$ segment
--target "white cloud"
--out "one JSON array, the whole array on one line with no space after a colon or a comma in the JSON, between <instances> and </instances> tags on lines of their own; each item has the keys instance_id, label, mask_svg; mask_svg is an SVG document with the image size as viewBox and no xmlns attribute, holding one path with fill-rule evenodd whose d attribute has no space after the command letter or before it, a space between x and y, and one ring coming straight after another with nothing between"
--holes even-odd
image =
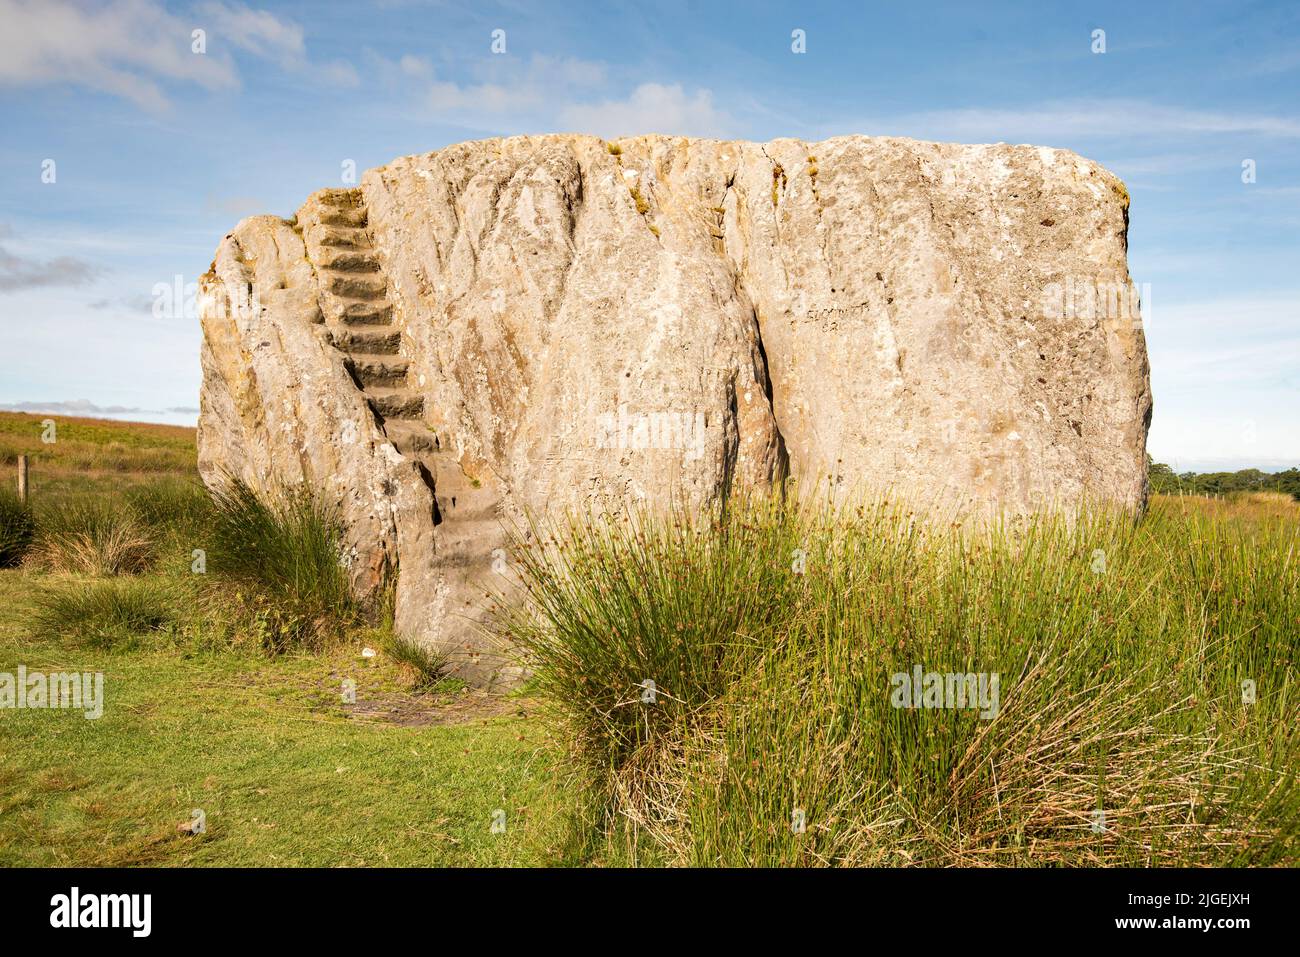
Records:
<instances>
[{"instance_id":1,"label":"white cloud","mask_svg":"<svg viewBox=\"0 0 1300 957\"><path fill-rule=\"evenodd\" d=\"M1167 106L1136 99L1061 100L1033 108L1007 109L979 108L914 112L887 119L874 118L860 127L865 132L967 142L1009 141L1038 143L1072 141L1082 138L1181 136L1215 134L1251 134L1289 138L1300 137L1300 120L1293 117L1246 113L1223 113Z\"/></svg>"},{"instance_id":2,"label":"white cloud","mask_svg":"<svg viewBox=\"0 0 1300 957\"><path fill-rule=\"evenodd\" d=\"M1290 388L1300 389L1300 294L1290 297L1248 299L1242 298L1174 305L1157 304L1145 326L1154 374L1173 387L1204 388L1209 386L1251 388L1290 384Z\"/></svg>"},{"instance_id":3,"label":"white cloud","mask_svg":"<svg viewBox=\"0 0 1300 957\"><path fill-rule=\"evenodd\" d=\"M576 131L610 137L655 133L721 138L729 135L735 126L731 117L714 106L711 91L702 89L690 94L677 84L667 86L654 83L646 83L637 87L629 97L621 100L607 100L590 104L569 104L560 113L561 124Z\"/></svg>"},{"instance_id":4,"label":"white cloud","mask_svg":"<svg viewBox=\"0 0 1300 957\"><path fill-rule=\"evenodd\" d=\"M33 415L46 414L192 426L196 421L200 409L192 406L181 406L158 410L129 406L102 406L85 399L27 402L0 404L0 411L29 413Z\"/></svg>"},{"instance_id":5,"label":"white cloud","mask_svg":"<svg viewBox=\"0 0 1300 957\"><path fill-rule=\"evenodd\" d=\"M1300 404L1300 294L1272 298L1234 299L1157 306L1146 328L1155 406L1150 444L1153 456L1172 464L1215 458L1246 463L1284 460L1300 465L1300 422L1293 412Z\"/></svg>"},{"instance_id":6,"label":"white cloud","mask_svg":"<svg viewBox=\"0 0 1300 957\"><path fill-rule=\"evenodd\" d=\"M485 131L537 132L564 131L610 136L655 133L710 136L728 135L736 125L730 116L714 105L712 91L648 82L636 86L626 97L615 96L607 65L601 62L535 55L527 60L503 56L480 61L472 78L460 82L445 78L427 58L406 55L395 61L375 56L376 70L391 86L414 86L418 103L435 119Z\"/></svg>"},{"instance_id":7,"label":"white cloud","mask_svg":"<svg viewBox=\"0 0 1300 957\"><path fill-rule=\"evenodd\" d=\"M151 0L121 0L96 8L86 8L61 0L0 0L0 19L6 28L0 32L0 85L23 86L67 82L123 97L150 111L165 109L168 101L159 84L160 80L188 81L210 89L237 87L238 77L228 58L195 55L191 50L191 24L171 14Z\"/></svg>"},{"instance_id":8,"label":"white cloud","mask_svg":"<svg viewBox=\"0 0 1300 957\"><path fill-rule=\"evenodd\" d=\"M125 312L91 309L83 290L40 288L16 291L0 312L0 342L23 360L0 378L0 403L37 402L50 399L85 398L99 405L154 409L195 405L200 377L198 359L201 331L198 323L188 320L156 320ZM131 277L118 275L123 284ZM141 279L136 287L148 288Z\"/></svg>"},{"instance_id":9,"label":"white cloud","mask_svg":"<svg viewBox=\"0 0 1300 957\"><path fill-rule=\"evenodd\" d=\"M204 198L202 209L205 215L237 220L264 212L269 204L254 196L243 195L219 196L209 193Z\"/></svg>"},{"instance_id":10,"label":"white cloud","mask_svg":"<svg viewBox=\"0 0 1300 957\"><path fill-rule=\"evenodd\" d=\"M196 7L197 18L208 31L236 47L265 59L277 61L286 65L303 63L307 59L302 27L290 22L280 20L269 11L255 10L243 4L228 5L221 2L204 2Z\"/></svg>"},{"instance_id":11,"label":"white cloud","mask_svg":"<svg viewBox=\"0 0 1300 957\"><path fill-rule=\"evenodd\" d=\"M322 79L348 85L357 83L355 70L343 61L316 66L308 60L301 28L266 11L258 11L241 4L203 3L194 17L174 15L155 0L118 0L93 8L63 0L0 0L0 86L20 87L67 83L124 98L153 113L165 110L171 105L163 86L170 82L192 83L209 90L237 89L241 83L233 58L222 43L245 54L273 62L290 71L309 72ZM207 53L192 52L192 30L207 30Z\"/></svg>"},{"instance_id":12,"label":"white cloud","mask_svg":"<svg viewBox=\"0 0 1300 957\"><path fill-rule=\"evenodd\" d=\"M315 65L309 61L302 26L287 20L282 20L267 10L257 10L240 3L227 4L216 0L209 0L196 6L197 19L208 31L209 43L228 43L235 48L278 65L287 72L308 73L318 79L338 85L355 86L360 80L353 66L344 60Z\"/></svg>"},{"instance_id":13,"label":"white cloud","mask_svg":"<svg viewBox=\"0 0 1300 957\"><path fill-rule=\"evenodd\" d=\"M514 118L521 121L552 115L570 97L580 96L607 83L604 64L570 58L557 58L535 55L527 61L495 56L482 68L475 82L460 83L439 79L435 69L429 61L407 55L398 64L401 74L424 85L422 97L425 106L440 116L464 122L485 114L498 120Z\"/></svg>"}]
</instances>

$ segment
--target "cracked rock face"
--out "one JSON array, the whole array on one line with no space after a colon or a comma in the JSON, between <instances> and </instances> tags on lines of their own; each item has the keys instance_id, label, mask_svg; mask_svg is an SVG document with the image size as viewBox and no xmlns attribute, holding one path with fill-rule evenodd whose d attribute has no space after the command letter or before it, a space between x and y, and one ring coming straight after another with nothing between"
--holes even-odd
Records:
<instances>
[{"instance_id":1,"label":"cracked rock face","mask_svg":"<svg viewBox=\"0 0 1300 957\"><path fill-rule=\"evenodd\" d=\"M247 218L223 241L205 282L200 469L209 484L232 472L257 487L311 482L339 504L350 525L351 568L359 591L373 587L385 561L399 564L398 628L456 654L460 672L479 683L512 678L507 655L488 646L479 629L484 591L508 566L501 526L525 514L628 502L704 504L737 486L766 488L786 475L848 495L890 492L922 510L942 506L985 517L1098 500L1140 509L1145 499L1145 440L1151 405L1145 344L1126 266L1127 192L1110 172L1067 151L1020 146L969 146L853 136L812 144L789 139L762 144L651 136L617 140L557 134L465 143L368 171L357 188L320 191L289 222L272 217Z\"/></svg>"}]
</instances>

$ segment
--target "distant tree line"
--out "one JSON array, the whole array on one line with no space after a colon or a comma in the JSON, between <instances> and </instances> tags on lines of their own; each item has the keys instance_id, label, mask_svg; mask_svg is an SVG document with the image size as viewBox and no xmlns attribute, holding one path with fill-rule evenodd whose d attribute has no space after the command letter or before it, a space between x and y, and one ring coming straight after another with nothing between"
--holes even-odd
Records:
<instances>
[{"instance_id":1,"label":"distant tree line","mask_svg":"<svg viewBox=\"0 0 1300 957\"><path fill-rule=\"evenodd\" d=\"M1148 453L1147 460L1151 491L1156 493L1175 494L1182 492L1186 494L1223 495L1235 492L1266 491L1284 492L1300 502L1300 469L1294 467L1277 473L1269 473L1256 469L1246 469L1234 472L1197 473L1193 472L1177 473L1167 464L1156 463Z\"/></svg>"}]
</instances>

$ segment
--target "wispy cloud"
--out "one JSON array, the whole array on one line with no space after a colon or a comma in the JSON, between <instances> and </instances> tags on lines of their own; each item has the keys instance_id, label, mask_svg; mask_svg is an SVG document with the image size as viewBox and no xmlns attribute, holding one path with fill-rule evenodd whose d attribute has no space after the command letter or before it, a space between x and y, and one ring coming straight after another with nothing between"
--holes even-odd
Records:
<instances>
[{"instance_id":1,"label":"wispy cloud","mask_svg":"<svg viewBox=\"0 0 1300 957\"><path fill-rule=\"evenodd\" d=\"M1273 385L1300 391L1300 296L1269 298L1230 298L1204 302L1157 306L1146 332L1153 359L1153 374L1169 388L1205 389L1209 386L1251 388Z\"/></svg>"},{"instance_id":2,"label":"wispy cloud","mask_svg":"<svg viewBox=\"0 0 1300 957\"><path fill-rule=\"evenodd\" d=\"M13 87L68 84L124 98L151 112L165 112L172 103L165 88L168 83L188 83L210 90L239 89L240 79L231 49L274 63L291 72L311 72L314 78L350 85L357 84L356 71L344 62L315 65L308 58L301 26L243 4L201 3L193 17L182 18L154 0L119 0L95 7L59 0L0 0L0 84ZM193 30L205 30L205 51L195 52Z\"/></svg>"},{"instance_id":3,"label":"wispy cloud","mask_svg":"<svg viewBox=\"0 0 1300 957\"><path fill-rule=\"evenodd\" d=\"M209 0L196 6L197 19L209 26L209 33L216 41L229 43L233 47L279 66L289 73L308 73L314 78L342 86L356 86L360 81L355 69L349 62L338 60L320 64L309 61L303 28L294 22L279 18L269 11L253 9L245 4Z\"/></svg>"},{"instance_id":4,"label":"wispy cloud","mask_svg":"<svg viewBox=\"0 0 1300 957\"><path fill-rule=\"evenodd\" d=\"M31 288L65 286L82 286L93 282L103 271L101 267L75 257L65 256L42 260L16 255L0 244L0 292L11 292ZM7 226L0 225L0 239L7 239L13 234Z\"/></svg>"},{"instance_id":5,"label":"wispy cloud","mask_svg":"<svg viewBox=\"0 0 1300 957\"><path fill-rule=\"evenodd\" d=\"M61 0L0 0L0 18L6 25L0 33L0 84L18 86L67 83L123 97L148 110L161 111L170 103L160 84L164 81L190 82L211 90L238 87L238 77L230 58L219 55L197 55L191 50L193 26L150 0L120 0L95 9Z\"/></svg>"},{"instance_id":6,"label":"wispy cloud","mask_svg":"<svg viewBox=\"0 0 1300 957\"><path fill-rule=\"evenodd\" d=\"M1185 150L1176 152L1164 152L1141 156L1120 156L1107 160L1107 168L1124 177L1139 176L1169 177L1184 173L1230 168L1236 171L1241 158L1234 156L1225 157L1223 150L1212 150L1191 152Z\"/></svg>"},{"instance_id":7,"label":"wispy cloud","mask_svg":"<svg viewBox=\"0 0 1300 957\"><path fill-rule=\"evenodd\" d=\"M122 310L131 313L152 315L154 307L154 301L152 297L140 294L133 294L112 299L106 298L93 301L88 304L90 308L97 311Z\"/></svg>"},{"instance_id":8,"label":"wispy cloud","mask_svg":"<svg viewBox=\"0 0 1300 957\"><path fill-rule=\"evenodd\" d=\"M240 219L263 212L267 209L267 204L257 197L241 195L231 196L216 196L209 193L204 199L202 208L203 214L218 216L225 218Z\"/></svg>"},{"instance_id":9,"label":"wispy cloud","mask_svg":"<svg viewBox=\"0 0 1300 957\"><path fill-rule=\"evenodd\" d=\"M1158 307L1147 329L1155 410L1149 444L1154 457L1184 469L1202 469L1214 460L1242 467L1257 465L1284 467L1300 465L1300 423L1293 413L1300 401L1300 294L1267 298L1227 298Z\"/></svg>"},{"instance_id":10,"label":"wispy cloud","mask_svg":"<svg viewBox=\"0 0 1300 957\"><path fill-rule=\"evenodd\" d=\"M144 421L162 420L167 421L191 421L200 411L197 407L180 406L163 409L151 409L129 406L114 405L102 406L85 399L39 402L24 402L0 404L0 411L76 416L82 417L135 418Z\"/></svg>"},{"instance_id":11,"label":"wispy cloud","mask_svg":"<svg viewBox=\"0 0 1300 957\"><path fill-rule=\"evenodd\" d=\"M1300 51L1292 50L1287 52L1269 55L1255 60L1248 69L1249 74L1264 76L1288 73L1295 70L1300 69Z\"/></svg>"},{"instance_id":12,"label":"wispy cloud","mask_svg":"<svg viewBox=\"0 0 1300 957\"><path fill-rule=\"evenodd\" d=\"M452 80L450 71L436 66L426 57L407 54L393 61L378 55L372 58L379 77L396 94L412 98L417 108L428 117L473 129L491 130L531 123L535 125L540 117L551 116L569 99L603 87L607 80L604 64L592 61L535 55L525 60L512 56L495 56L474 65L470 76Z\"/></svg>"},{"instance_id":13,"label":"wispy cloud","mask_svg":"<svg viewBox=\"0 0 1300 957\"><path fill-rule=\"evenodd\" d=\"M395 61L379 59L377 69L391 86L414 88L416 101L430 117L469 128L484 130L572 131L612 136L655 132L682 135L723 136L735 130L735 120L714 105L712 91L703 88L689 89L681 84L639 83L623 97L610 97L612 69L605 62L534 55L526 60L502 55L476 65L471 79L450 80L426 58L407 55Z\"/></svg>"},{"instance_id":14,"label":"wispy cloud","mask_svg":"<svg viewBox=\"0 0 1300 957\"><path fill-rule=\"evenodd\" d=\"M1227 134L1253 134L1286 138L1300 137L1300 118L1259 113L1231 113L1170 106L1139 99L1076 99L1050 102L1039 106L1015 108L970 108L914 112L868 120L862 128L865 132L967 141L1009 141L1046 143L1089 139Z\"/></svg>"},{"instance_id":15,"label":"wispy cloud","mask_svg":"<svg viewBox=\"0 0 1300 957\"><path fill-rule=\"evenodd\" d=\"M701 89L689 94L680 84L665 85L646 83L639 86L626 98L619 100L605 100L595 103L576 103L565 107L559 115L562 126L607 137L648 133L659 133L720 138L731 135L735 128L735 120L714 105L711 90Z\"/></svg>"},{"instance_id":16,"label":"wispy cloud","mask_svg":"<svg viewBox=\"0 0 1300 957\"><path fill-rule=\"evenodd\" d=\"M6 404L0 404L0 410L6 411L78 415L115 414L135 413L145 411L139 408L123 406L100 406L85 399L42 402L22 402Z\"/></svg>"}]
</instances>

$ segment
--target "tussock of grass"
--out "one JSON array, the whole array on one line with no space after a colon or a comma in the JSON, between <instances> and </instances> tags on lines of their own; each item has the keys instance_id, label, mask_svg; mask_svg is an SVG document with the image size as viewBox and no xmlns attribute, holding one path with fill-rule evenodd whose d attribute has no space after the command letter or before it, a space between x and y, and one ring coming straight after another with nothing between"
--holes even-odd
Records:
<instances>
[{"instance_id":1,"label":"tussock of grass","mask_svg":"<svg viewBox=\"0 0 1300 957\"><path fill-rule=\"evenodd\" d=\"M409 677L412 688L419 691L431 690L438 686L445 678L450 659L449 655L435 652L410 639L389 633L382 644L383 651L390 658L403 667Z\"/></svg>"},{"instance_id":2,"label":"tussock of grass","mask_svg":"<svg viewBox=\"0 0 1300 957\"><path fill-rule=\"evenodd\" d=\"M223 601L239 605L249 618L263 645L270 651L283 651L295 646L316 647L337 636L358 619L359 609L349 587L349 574L343 560L343 529L337 514L308 489L288 490L275 500L266 500L242 482L232 481L214 495L207 561L209 579L219 588Z\"/></svg>"},{"instance_id":3,"label":"tussock of grass","mask_svg":"<svg viewBox=\"0 0 1300 957\"><path fill-rule=\"evenodd\" d=\"M98 575L130 574L145 571L154 556L155 540L128 506L99 496L84 495L68 497L38 510L36 545L31 549L31 561L54 572Z\"/></svg>"},{"instance_id":4,"label":"tussock of grass","mask_svg":"<svg viewBox=\"0 0 1300 957\"><path fill-rule=\"evenodd\" d=\"M167 630L180 621L183 596L176 582L156 577L140 577L67 583L41 592L37 597L36 630L43 637L58 638L78 644L101 648L120 648L134 645L154 634Z\"/></svg>"},{"instance_id":5,"label":"tussock of grass","mask_svg":"<svg viewBox=\"0 0 1300 957\"><path fill-rule=\"evenodd\" d=\"M16 494L7 489L0 489L0 568L12 568L20 564L33 540L35 531L35 521L30 505L19 500Z\"/></svg>"},{"instance_id":6,"label":"tussock of grass","mask_svg":"<svg viewBox=\"0 0 1300 957\"><path fill-rule=\"evenodd\" d=\"M117 497L91 492L39 498L28 557L33 564L54 572L96 575L137 574L163 562L178 569L190 567L193 549L202 547L211 519L211 504L207 493L198 482L172 478L161 478L128 486Z\"/></svg>"},{"instance_id":7,"label":"tussock of grass","mask_svg":"<svg viewBox=\"0 0 1300 957\"><path fill-rule=\"evenodd\" d=\"M788 179L783 167L778 163L773 163L772 177L771 200L774 207L778 206L780 192L784 191L788 183Z\"/></svg>"},{"instance_id":8,"label":"tussock of grass","mask_svg":"<svg viewBox=\"0 0 1300 957\"><path fill-rule=\"evenodd\" d=\"M650 209L650 205L638 187L632 186L628 189L634 201L636 210L640 215L645 216Z\"/></svg>"},{"instance_id":9,"label":"tussock of grass","mask_svg":"<svg viewBox=\"0 0 1300 957\"><path fill-rule=\"evenodd\" d=\"M192 574L198 549L206 552L213 518L213 505L207 490L196 480L163 477L130 486L123 490L120 498L155 543L153 566L161 571L185 575Z\"/></svg>"},{"instance_id":10,"label":"tussock of grass","mask_svg":"<svg viewBox=\"0 0 1300 957\"><path fill-rule=\"evenodd\" d=\"M1300 733L1294 731L1296 634L1300 616L1296 522L1232 522L1158 502L1144 520L1097 511L1071 523L1048 515L1015 530L925 530L910 514L884 504L839 512L767 502L739 502L705 517L635 515L622 522L572 521L531 528L531 547L520 541L522 600L505 612L500 626L524 645L540 692L567 728L575 771L591 784L610 837L626 828L636 859L694 864L1119 864L1130 865L1295 863L1300 819ZM892 700L891 676L919 665L927 672L999 674L1000 704L989 720L973 709L898 708ZM1243 704L1241 681L1255 681L1258 700ZM796 809L807 817L803 833L791 826ZM646 679L656 683L653 703L643 700Z\"/></svg>"}]
</instances>

